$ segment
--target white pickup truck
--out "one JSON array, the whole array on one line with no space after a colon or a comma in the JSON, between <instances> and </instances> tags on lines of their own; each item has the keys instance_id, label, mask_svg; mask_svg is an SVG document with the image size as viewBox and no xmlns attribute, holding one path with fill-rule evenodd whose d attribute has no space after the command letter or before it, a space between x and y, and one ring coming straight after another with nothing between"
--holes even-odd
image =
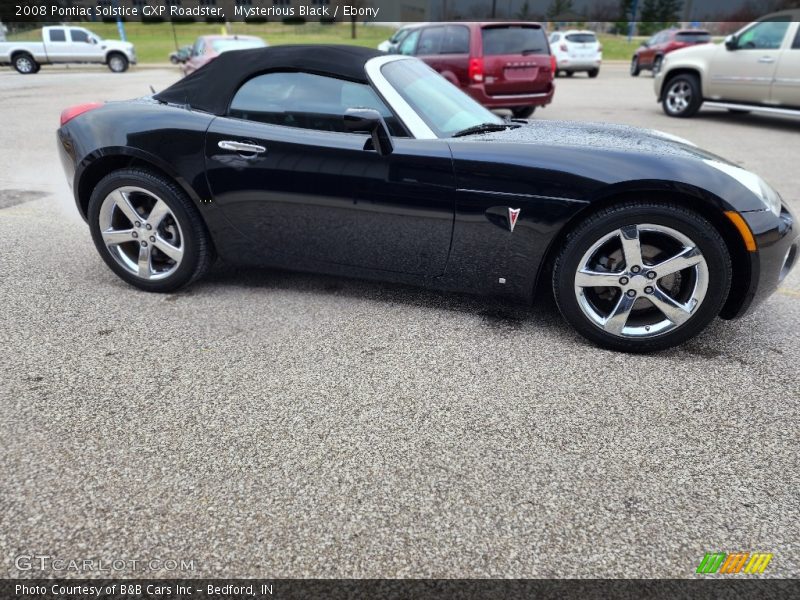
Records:
<instances>
[{"instance_id":1,"label":"white pickup truck","mask_svg":"<svg viewBox=\"0 0 800 600\"><path fill-rule=\"evenodd\" d=\"M106 64L112 72L125 72L131 64L136 64L136 56L133 44L117 40L104 40L87 29L70 26L52 26L42 28L42 42L0 42L0 65L12 65L20 74L32 74L38 72L42 64L71 63L97 63Z\"/></svg>"}]
</instances>

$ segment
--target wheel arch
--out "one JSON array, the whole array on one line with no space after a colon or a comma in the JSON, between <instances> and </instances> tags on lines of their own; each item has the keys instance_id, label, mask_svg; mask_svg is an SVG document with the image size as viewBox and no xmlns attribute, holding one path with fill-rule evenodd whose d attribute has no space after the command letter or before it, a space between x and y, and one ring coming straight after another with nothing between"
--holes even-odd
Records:
<instances>
[{"instance_id":1,"label":"wheel arch","mask_svg":"<svg viewBox=\"0 0 800 600\"><path fill-rule=\"evenodd\" d=\"M700 85L701 93L703 88L703 82L701 73L699 69L692 67L677 67L666 72L663 77L657 100L659 103L663 100L665 91L670 81L675 77L680 75L689 74L696 76Z\"/></svg>"},{"instance_id":2,"label":"wheel arch","mask_svg":"<svg viewBox=\"0 0 800 600\"><path fill-rule=\"evenodd\" d=\"M679 189L670 189L664 186L646 186L622 189L613 187L598 196L584 208L573 215L551 241L540 264L535 283L534 296L540 297L547 292L552 274L553 264L567 237L578 225L591 215L605 208L630 200L641 200L677 204L704 217L717 229L724 241L730 256L733 270L730 290L719 316L726 319L736 318L747 299L753 275L752 253L748 252L739 232L730 220L724 216L724 211L729 209L724 201L698 188L681 184Z\"/></svg>"},{"instance_id":3,"label":"wheel arch","mask_svg":"<svg viewBox=\"0 0 800 600\"><path fill-rule=\"evenodd\" d=\"M199 209L201 202L201 197L189 182L167 163L157 157L133 148L118 147L98 150L91 154L82 161L83 167L76 171L73 188L76 202L79 212L83 219L87 220L89 201L92 193L99 182L107 175L114 171L125 168L136 167L147 169L172 180L188 195Z\"/></svg>"},{"instance_id":4,"label":"wheel arch","mask_svg":"<svg viewBox=\"0 0 800 600\"><path fill-rule=\"evenodd\" d=\"M19 56L24 55L29 56L34 63L38 62L31 52L24 48L17 48L12 50L9 56L9 64L13 65L15 61Z\"/></svg>"},{"instance_id":5,"label":"wheel arch","mask_svg":"<svg viewBox=\"0 0 800 600\"><path fill-rule=\"evenodd\" d=\"M128 60L128 58L125 53L121 50L115 48L108 50L105 55L105 62L107 65L110 59L113 55L117 54Z\"/></svg>"},{"instance_id":6,"label":"wheel arch","mask_svg":"<svg viewBox=\"0 0 800 600\"><path fill-rule=\"evenodd\" d=\"M441 73L439 74L455 86L460 87L460 83L458 78L450 69L439 72Z\"/></svg>"}]
</instances>

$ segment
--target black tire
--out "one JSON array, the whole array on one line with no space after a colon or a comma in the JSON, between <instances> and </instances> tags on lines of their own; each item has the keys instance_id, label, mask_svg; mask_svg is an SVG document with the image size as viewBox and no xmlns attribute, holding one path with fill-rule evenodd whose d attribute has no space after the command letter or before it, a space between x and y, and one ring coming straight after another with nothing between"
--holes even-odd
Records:
<instances>
[{"instance_id":1,"label":"black tire","mask_svg":"<svg viewBox=\"0 0 800 600\"><path fill-rule=\"evenodd\" d=\"M555 75L555 77L561 77L563 73L561 70L556 70Z\"/></svg>"},{"instance_id":2,"label":"black tire","mask_svg":"<svg viewBox=\"0 0 800 600\"><path fill-rule=\"evenodd\" d=\"M575 73L574 71L566 71L567 78L568 77L573 77Z\"/></svg>"},{"instance_id":3,"label":"black tire","mask_svg":"<svg viewBox=\"0 0 800 600\"><path fill-rule=\"evenodd\" d=\"M654 61L652 69L652 77L656 77L660 71L663 63L663 57L661 56L657 56Z\"/></svg>"},{"instance_id":4,"label":"black tire","mask_svg":"<svg viewBox=\"0 0 800 600\"><path fill-rule=\"evenodd\" d=\"M671 78L664 84L664 88L662 102L662 107L664 111L668 116L680 118L688 118L693 116L698 112L702 105L703 101L699 78L695 74L687 73L685 74L680 74ZM678 105L673 102L671 98L671 92L678 89L688 89L689 96L685 105Z\"/></svg>"},{"instance_id":5,"label":"black tire","mask_svg":"<svg viewBox=\"0 0 800 600\"><path fill-rule=\"evenodd\" d=\"M163 293L172 292L190 284L203 276L214 262L215 254L209 233L196 207L188 196L174 181L147 170L136 168L117 170L103 178L93 190L88 207L88 217L92 238L99 253L110 269L126 282L140 289L151 292ZM176 270L166 278L157 280L145 280L130 272L117 262L104 242L100 229L100 213L103 202L110 193L123 186L134 186L143 189L159 198L167 205L179 227L182 237L183 256Z\"/></svg>"},{"instance_id":6,"label":"black tire","mask_svg":"<svg viewBox=\"0 0 800 600\"><path fill-rule=\"evenodd\" d=\"M599 74L600 70L598 69L592 69L588 71L588 77L591 78L596 78Z\"/></svg>"},{"instance_id":7,"label":"black tire","mask_svg":"<svg viewBox=\"0 0 800 600\"><path fill-rule=\"evenodd\" d=\"M127 57L123 54L119 52L112 52L107 57L107 65L110 70L115 73L121 73L127 71L129 67L129 62Z\"/></svg>"},{"instance_id":8,"label":"black tire","mask_svg":"<svg viewBox=\"0 0 800 600\"><path fill-rule=\"evenodd\" d=\"M553 289L556 302L562 315L584 337L607 349L638 353L659 351L681 344L700 333L719 313L727 297L730 288L732 275L731 259L724 241L713 225L697 213L675 204L638 201L629 201L603 209L588 217L569 234L554 264L553 273ZM689 238L701 252L707 266L708 286L699 306L685 322L659 334L640 337L610 333L594 322L582 309L575 290L575 278L585 254L603 237L624 226L649 224L672 229ZM648 300L633 311L655 310L655 305ZM622 260L621 271L628 269ZM636 302L648 296L637 296ZM631 281L637 276L631 275Z\"/></svg>"},{"instance_id":9,"label":"black tire","mask_svg":"<svg viewBox=\"0 0 800 600\"><path fill-rule=\"evenodd\" d=\"M18 73L25 75L34 74L38 72L40 67L37 61L33 57L33 56L26 52L21 52L14 55L13 62L13 66Z\"/></svg>"},{"instance_id":10,"label":"black tire","mask_svg":"<svg viewBox=\"0 0 800 600\"><path fill-rule=\"evenodd\" d=\"M511 108L514 118L522 119L526 119L530 117L534 114L536 107L534 106L528 106L522 107Z\"/></svg>"},{"instance_id":11,"label":"black tire","mask_svg":"<svg viewBox=\"0 0 800 600\"><path fill-rule=\"evenodd\" d=\"M632 58L630 69L630 75L634 77L640 76L641 69L639 65L639 61L637 55Z\"/></svg>"}]
</instances>

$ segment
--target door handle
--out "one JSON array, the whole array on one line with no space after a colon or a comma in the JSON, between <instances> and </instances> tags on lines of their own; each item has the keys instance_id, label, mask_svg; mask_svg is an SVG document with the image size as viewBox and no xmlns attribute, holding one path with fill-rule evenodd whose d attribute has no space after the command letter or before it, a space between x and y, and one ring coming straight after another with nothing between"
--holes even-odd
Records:
<instances>
[{"instance_id":1,"label":"door handle","mask_svg":"<svg viewBox=\"0 0 800 600\"><path fill-rule=\"evenodd\" d=\"M775 58L769 56L765 56L758 59L759 64L760 63L767 63L767 64L775 62Z\"/></svg>"},{"instance_id":2,"label":"door handle","mask_svg":"<svg viewBox=\"0 0 800 600\"><path fill-rule=\"evenodd\" d=\"M239 153L243 153L262 154L266 152L266 148L264 146L228 140L218 141L218 146L220 149L233 151Z\"/></svg>"}]
</instances>

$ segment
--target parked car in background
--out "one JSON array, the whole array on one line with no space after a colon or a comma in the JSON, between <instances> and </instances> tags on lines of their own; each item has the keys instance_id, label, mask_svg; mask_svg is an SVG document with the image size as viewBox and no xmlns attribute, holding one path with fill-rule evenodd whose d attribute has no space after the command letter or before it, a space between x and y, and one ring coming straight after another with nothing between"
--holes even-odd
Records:
<instances>
[{"instance_id":1,"label":"parked car in background","mask_svg":"<svg viewBox=\"0 0 800 600\"><path fill-rule=\"evenodd\" d=\"M673 51L690 46L712 42L711 34L705 30L693 29L668 29L654 35L637 49L631 61L630 72L632 76L638 76L642 70L651 70L654 76L659 72L663 63L664 56Z\"/></svg>"},{"instance_id":2,"label":"parked car in background","mask_svg":"<svg viewBox=\"0 0 800 600\"><path fill-rule=\"evenodd\" d=\"M170 62L173 64L183 64L190 58L192 49L192 45L187 45L179 48L175 51L170 54Z\"/></svg>"},{"instance_id":3,"label":"parked car in background","mask_svg":"<svg viewBox=\"0 0 800 600\"><path fill-rule=\"evenodd\" d=\"M800 116L800 17L800 9L772 14L748 25L726 39L723 44L709 44L685 49L666 56L663 65L654 82L655 92L667 115L677 117L692 117L704 104L737 112L758 111Z\"/></svg>"},{"instance_id":4,"label":"parked car in background","mask_svg":"<svg viewBox=\"0 0 800 600\"><path fill-rule=\"evenodd\" d=\"M257 36L241 35L208 35L198 37L193 46L188 60L181 66L185 75L192 73L226 51L248 49L269 46L266 42Z\"/></svg>"},{"instance_id":5,"label":"parked car in background","mask_svg":"<svg viewBox=\"0 0 800 600\"><path fill-rule=\"evenodd\" d=\"M602 47L593 31L569 30L563 32L555 32L551 34L549 42L556 61L556 76L565 73L570 76L577 72L586 72L591 79L598 76L602 60Z\"/></svg>"},{"instance_id":6,"label":"parked car in background","mask_svg":"<svg viewBox=\"0 0 800 600\"><path fill-rule=\"evenodd\" d=\"M400 54L415 56L427 63L449 81L466 92L485 107L493 109L510 109L516 118L530 117L537 106L545 106L552 101L554 90L555 59L551 54L546 34L540 24L529 22L459 22L455 23L431 23L414 28L406 35L395 51Z\"/></svg>"},{"instance_id":7,"label":"parked car in background","mask_svg":"<svg viewBox=\"0 0 800 600\"><path fill-rule=\"evenodd\" d=\"M136 64L136 56L133 44L117 40L104 40L89 30L81 27L63 26L42 27L41 34L42 42L17 41L0 43L0 65L12 65L20 74L33 74L38 72L42 64L87 63L106 64L112 72L125 72L131 64Z\"/></svg>"},{"instance_id":8,"label":"parked car in background","mask_svg":"<svg viewBox=\"0 0 800 600\"><path fill-rule=\"evenodd\" d=\"M414 29L420 26L419 22L401 27L388 39L378 45L377 49L381 51L390 53L396 50L399 45L408 34Z\"/></svg>"}]
</instances>

